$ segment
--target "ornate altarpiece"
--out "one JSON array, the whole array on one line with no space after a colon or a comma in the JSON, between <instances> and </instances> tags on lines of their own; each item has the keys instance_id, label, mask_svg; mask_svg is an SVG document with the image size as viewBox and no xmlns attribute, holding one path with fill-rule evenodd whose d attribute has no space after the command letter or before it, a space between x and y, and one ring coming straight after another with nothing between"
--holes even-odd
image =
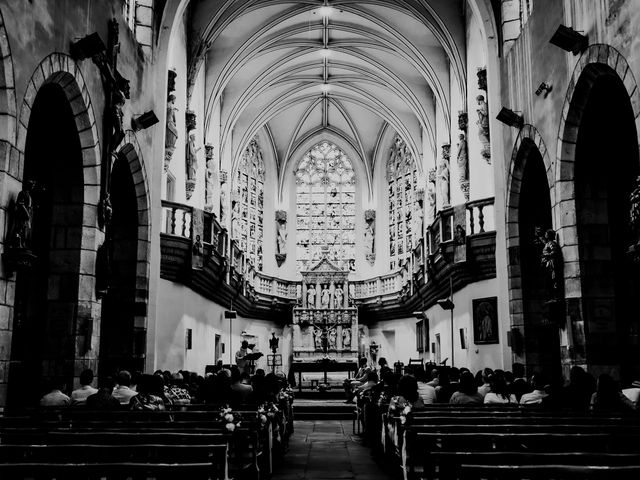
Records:
<instances>
[{"instance_id":1,"label":"ornate altarpiece","mask_svg":"<svg viewBox=\"0 0 640 480\"><path fill-rule=\"evenodd\" d=\"M326 256L310 270L301 272L303 277L302 286L302 305L293 309L293 350L294 362L315 362L328 359L340 362L356 361L358 349L358 319L357 308L350 305L348 290L348 279L349 271L343 270L333 264Z\"/></svg>"}]
</instances>

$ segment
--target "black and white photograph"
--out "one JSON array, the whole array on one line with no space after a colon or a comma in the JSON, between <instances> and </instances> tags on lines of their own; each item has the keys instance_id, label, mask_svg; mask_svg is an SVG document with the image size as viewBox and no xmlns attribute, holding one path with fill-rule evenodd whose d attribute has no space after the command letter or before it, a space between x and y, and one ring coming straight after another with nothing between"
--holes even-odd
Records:
<instances>
[{"instance_id":1,"label":"black and white photograph","mask_svg":"<svg viewBox=\"0 0 640 480\"><path fill-rule=\"evenodd\" d=\"M637 479L640 469L640 0L0 0L0 479L417 480Z\"/></svg>"}]
</instances>

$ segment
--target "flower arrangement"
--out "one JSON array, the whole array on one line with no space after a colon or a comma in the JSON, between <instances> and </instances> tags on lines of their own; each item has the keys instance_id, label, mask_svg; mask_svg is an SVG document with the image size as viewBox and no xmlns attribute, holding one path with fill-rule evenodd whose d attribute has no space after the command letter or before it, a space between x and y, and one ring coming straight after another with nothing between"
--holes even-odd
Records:
<instances>
[{"instance_id":1,"label":"flower arrangement","mask_svg":"<svg viewBox=\"0 0 640 480\"><path fill-rule=\"evenodd\" d=\"M400 421L403 426L406 422L408 414L411 412L411 405L406 405L402 411L400 415Z\"/></svg>"},{"instance_id":2,"label":"flower arrangement","mask_svg":"<svg viewBox=\"0 0 640 480\"><path fill-rule=\"evenodd\" d=\"M232 432L237 428L241 427L241 417L239 413L235 412L229 407L221 408L220 417L221 421L224 425L227 431Z\"/></svg>"}]
</instances>

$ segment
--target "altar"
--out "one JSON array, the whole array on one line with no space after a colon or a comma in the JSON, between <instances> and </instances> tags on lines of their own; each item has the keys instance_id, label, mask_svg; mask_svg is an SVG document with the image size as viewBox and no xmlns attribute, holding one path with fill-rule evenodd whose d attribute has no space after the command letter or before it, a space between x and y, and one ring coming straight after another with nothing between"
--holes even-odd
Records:
<instances>
[{"instance_id":1,"label":"altar","mask_svg":"<svg viewBox=\"0 0 640 480\"><path fill-rule=\"evenodd\" d=\"M293 361L292 370L299 373L300 384L304 381L303 374L308 373L305 377L311 386L322 380L324 384L339 383L338 381L330 382L326 372L345 372L344 378L357 368L358 344L358 317L357 308L352 306L348 291L348 271L342 270L325 257L310 270L301 272L303 277L301 303L293 312ZM323 372L322 379L314 379L313 372Z\"/></svg>"}]
</instances>

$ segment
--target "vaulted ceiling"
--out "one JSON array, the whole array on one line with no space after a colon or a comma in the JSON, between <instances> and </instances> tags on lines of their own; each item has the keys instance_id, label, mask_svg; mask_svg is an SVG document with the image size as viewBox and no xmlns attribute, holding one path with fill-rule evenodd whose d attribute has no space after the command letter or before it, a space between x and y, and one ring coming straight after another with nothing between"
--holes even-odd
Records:
<instances>
[{"instance_id":1,"label":"vaulted ceiling","mask_svg":"<svg viewBox=\"0 0 640 480\"><path fill-rule=\"evenodd\" d=\"M348 142L372 171L376 151L383 134L390 128L400 134L418 159L425 148L436 149L436 116L440 114L446 129L450 122L450 97L452 88L465 98L464 29L461 0L368 0L299 1L273 0L202 0L193 3L190 10L191 88L200 69L205 68L206 90L205 129L213 119L212 112L218 101L221 106L221 145L237 157L254 135L264 128L272 140L279 168L284 167L299 146L328 132Z\"/></svg>"}]
</instances>

